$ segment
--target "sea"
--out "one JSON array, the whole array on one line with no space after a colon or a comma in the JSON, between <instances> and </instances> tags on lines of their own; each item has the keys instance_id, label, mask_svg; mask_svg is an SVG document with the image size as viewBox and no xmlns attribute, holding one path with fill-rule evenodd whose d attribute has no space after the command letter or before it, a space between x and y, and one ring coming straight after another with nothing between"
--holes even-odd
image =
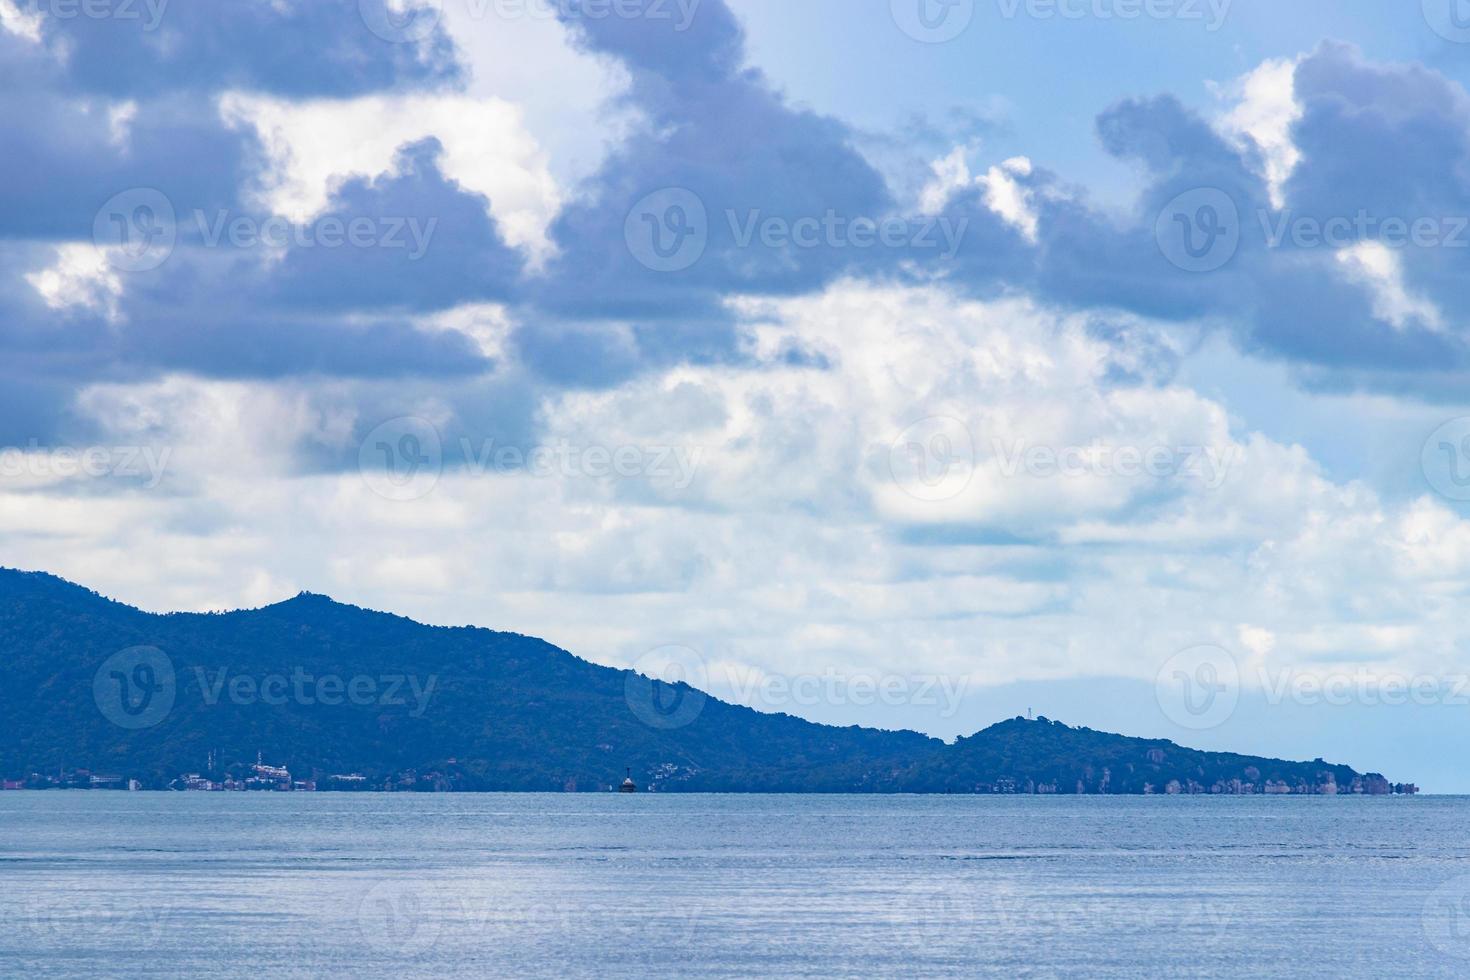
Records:
<instances>
[{"instance_id":1,"label":"sea","mask_svg":"<svg viewBox=\"0 0 1470 980\"><path fill-rule=\"evenodd\" d=\"M0 976L11 977L757 977L1231 977L1308 972L1333 976L1470 976L1470 798L787 796L741 795L470 795L45 791L0 793Z\"/></svg>"}]
</instances>

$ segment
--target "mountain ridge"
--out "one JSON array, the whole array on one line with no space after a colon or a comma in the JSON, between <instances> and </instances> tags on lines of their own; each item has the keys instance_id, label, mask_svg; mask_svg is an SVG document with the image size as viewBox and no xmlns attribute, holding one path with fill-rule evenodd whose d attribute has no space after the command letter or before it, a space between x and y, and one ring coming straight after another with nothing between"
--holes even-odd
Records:
<instances>
[{"instance_id":1,"label":"mountain ridge","mask_svg":"<svg viewBox=\"0 0 1470 980\"><path fill-rule=\"evenodd\" d=\"M373 788L484 790L607 790L632 769L639 785L660 791L1158 793L1187 792L1386 793L1396 788L1381 776L1317 760L1305 763L1188 749L1166 740L1135 739L1039 719L1007 719L950 745L917 732L857 726L837 727L724 702L686 684L668 684L587 661L536 637L471 626L436 626L308 592L259 608L200 613L149 613L48 573L0 569L0 651L13 682L0 688L0 714L11 722L0 734L0 777L17 784L70 765L134 779L147 788L163 788L215 761L218 780L246 773L258 754L279 763L307 783L351 773Z\"/></svg>"}]
</instances>

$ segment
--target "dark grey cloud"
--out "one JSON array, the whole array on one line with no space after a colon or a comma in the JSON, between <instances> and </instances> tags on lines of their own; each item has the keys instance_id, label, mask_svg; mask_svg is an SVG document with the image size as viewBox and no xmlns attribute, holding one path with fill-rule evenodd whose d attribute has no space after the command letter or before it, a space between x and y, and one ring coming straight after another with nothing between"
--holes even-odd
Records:
<instances>
[{"instance_id":1,"label":"dark grey cloud","mask_svg":"<svg viewBox=\"0 0 1470 980\"><path fill-rule=\"evenodd\" d=\"M405 146L390 173L341 183L321 216L287 233L307 236L268 256L261 244L207 240L198 223L240 219L260 229L271 219L249 195L268 164L254 131L222 121L216 97L230 88L297 98L452 85L461 78L453 49L436 20L423 21L416 41L393 42L372 29L355 0L274 4L243 0L208 6L171 4L155 28L89 18L44 23L42 46L0 33L0 119L9 152L0 157L0 340L9 415L36 430L87 383L180 373L235 378L430 379L464 394L496 368L465 335L416 329L414 318L469 302L506 303L520 325L508 350L544 386L605 386L658 366L743 360L729 296L803 295L848 276L893 283L943 282L976 297L1025 290L1054 305L1223 324L1246 350L1291 361L1313 378L1412 388L1411 378L1457 378L1465 363L1466 248L1399 249L1406 288L1443 310L1445 323L1384 323L1369 285L1348 277L1333 250L1268 242L1262 223L1276 220L1256 147L1240 148L1171 96L1120 101L1098 117L1096 135L1108 152L1141 168L1146 183L1131 213L1106 212L1042 167L1012 175L1038 219L1034 238L995 213L978 185L959 190L936 217L912 214L860 149L872 136L792 104L746 62L742 30L725 2L704 0L691 18L647 16L565 17L576 44L625 67L639 124L572 196L550 231L557 251L546 269L531 271L489 214L489 201L443 176L435 140ZM1470 216L1470 110L1461 87L1420 66L1372 66L1344 46L1326 45L1300 63L1296 88L1304 111L1292 134L1303 156L1286 189L1293 215L1321 220L1362 211L1401 218ZM136 188L159 192L175 209L177 246L161 268L126 273L115 308L47 308L24 277L53 261L49 243L90 240L103 203ZM1203 191L1228 204L1238 238L1225 262L1205 272L1181 268L1159 239L1176 202ZM323 219L370 222L373 236L396 236L403 247L320 247ZM915 140L982 131L991 119L968 112L908 127ZM123 99L137 103L127 124L114 132L108 113ZM823 369L822 360L793 349L783 361ZM906 233L875 243L884 221ZM58 61L51 47L64 41L72 55ZM1119 365L1119 378L1136 377L1138 365Z\"/></svg>"},{"instance_id":2,"label":"dark grey cloud","mask_svg":"<svg viewBox=\"0 0 1470 980\"><path fill-rule=\"evenodd\" d=\"M458 80L463 75L453 45L437 17L387 19L383 0L96 0L85 5L54 0L15 0L22 10L38 13L45 48L65 52L63 59L51 59L54 84L62 90L124 98L239 89L295 97L341 97L396 87L438 85ZM27 52L27 62L40 62L38 51ZM394 22L410 29L391 31Z\"/></svg>"}]
</instances>

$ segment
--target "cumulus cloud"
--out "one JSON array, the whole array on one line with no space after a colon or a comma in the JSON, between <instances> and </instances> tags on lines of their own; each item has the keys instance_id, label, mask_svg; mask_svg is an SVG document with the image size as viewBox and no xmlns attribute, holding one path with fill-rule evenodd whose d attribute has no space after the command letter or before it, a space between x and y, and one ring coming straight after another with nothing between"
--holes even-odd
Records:
<instances>
[{"instance_id":1,"label":"cumulus cloud","mask_svg":"<svg viewBox=\"0 0 1470 980\"><path fill-rule=\"evenodd\" d=\"M668 368L608 389L545 396L532 443L493 439L466 455L448 447L466 431L449 403L416 405L444 433L445 469L430 493L409 501L385 499L362 473L300 471L293 446L336 443L353 458L366 426L354 398L290 386L172 380L160 386L99 389L86 402L99 419L121 419L110 437L173 447L171 473L156 492L132 487L78 520L47 523L44 538L16 536L46 502L66 512L84 487L7 489L0 510L18 561L38 561L153 608L247 602L263 582L318 589L442 622L476 622L540 634L605 662L623 664L664 643L684 643L743 671L790 673L839 663L850 669L941 673L980 684L1077 676L1151 677L1172 652L1202 641L1241 645L1275 666L1348 662L1373 669L1429 669L1454 661L1464 637L1457 621L1470 525L1428 498L1391 506L1362 484L1332 482L1303 449L1233 427L1226 407L1177 383L1116 381L1114 361L1129 356L1083 318L1021 301L976 302L935 287L893 289L845 282L810 298L740 301L735 311L750 364ZM908 467L906 439L916 421L950 418L974 447L948 446L964 479L939 498ZM540 446L556 463L496 466L493 449L516 449L528 460ZM823 354L820 365L783 358L792 345ZM126 554L129 563L103 568L98 556ZM1134 330L1170 333L1163 325L1139 321ZM626 476L611 469L623 449Z\"/></svg>"},{"instance_id":2,"label":"cumulus cloud","mask_svg":"<svg viewBox=\"0 0 1470 980\"><path fill-rule=\"evenodd\" d=\"M265 147L271 163L260 183L269 210L298 222L308 221L327 207L334 191L348 179L395 175L400 148L432 137L443 149L441 164L444 176L484 198L487 209L502 228L507 242L524 250L535 261L545 260L551 247L545 231L561 204L561 192L548 172L546 156L527 131L517 106L496 98L477 99L459 95L366 96L351 100L297 102L231 92L221 99L221 110L228 121L254 128Z\"/></svg>"}]
</instances>

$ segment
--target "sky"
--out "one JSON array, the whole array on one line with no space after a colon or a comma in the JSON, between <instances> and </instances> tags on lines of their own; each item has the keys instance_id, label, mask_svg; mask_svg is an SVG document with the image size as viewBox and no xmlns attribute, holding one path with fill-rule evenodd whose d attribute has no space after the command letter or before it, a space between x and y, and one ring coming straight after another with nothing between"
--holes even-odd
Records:
<instances>
[{"instance_id":1,"label":"sky","mask_svg":"<svg viewBox=\"0 0 1470 980\"><path fill-rule=\"evenodd\" d=\"M1219 749L1344 762L1442 792L1470 791L1470 626L1463 584L1470 569L1470 287L1470 6L1456 0L1387 4L1357 0L456 0L0 1L0 565L49 571L150 611L260 607L306 590L444 625L471 624L541 636L597 663L679 675L757 709L956 737L1021 712Z\"/></svg>"}]
</instances>

